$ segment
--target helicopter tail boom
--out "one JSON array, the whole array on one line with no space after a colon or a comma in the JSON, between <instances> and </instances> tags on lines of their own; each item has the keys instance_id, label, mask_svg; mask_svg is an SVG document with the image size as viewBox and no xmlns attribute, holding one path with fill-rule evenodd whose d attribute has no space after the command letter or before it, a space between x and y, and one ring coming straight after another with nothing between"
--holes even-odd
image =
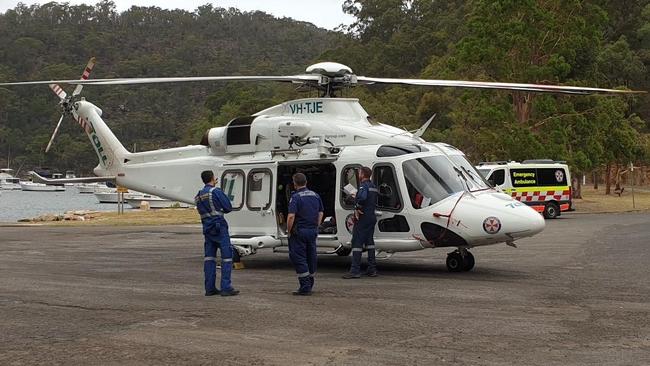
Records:
<instances>
[{"instance_id":1,"label":"helicopter tail boom","mask_svg":"<svg viewBox=\"0 0 650 366\"><path fill-rule=\"evenodd\" d=\"M99 162L98 166L94 170L96 175L101 176L114 176L130 154L124 147L111 130L101 118L102 110L91 103L84 101L76 102L75 111L73 114L75 119L86 133L97 155Z\"/></svg>"}]
</instances>

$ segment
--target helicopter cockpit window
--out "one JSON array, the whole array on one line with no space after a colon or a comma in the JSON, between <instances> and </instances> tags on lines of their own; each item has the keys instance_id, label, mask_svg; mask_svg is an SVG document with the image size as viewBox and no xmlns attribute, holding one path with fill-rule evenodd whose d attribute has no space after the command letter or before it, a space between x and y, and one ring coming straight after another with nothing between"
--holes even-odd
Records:
<instances>
[{"instance_id":1,"label":"helicopter cockpit window","mask_svg":"<svg viewBox=\"0 0 650 366\"><path fill-rule=\"evenodd\" d=\"M249 172L247 182L247 207L251 210L266 210L270 207L271 201L271 196L272 178L271 171L267 169L254 169Z\"/></svg>"},{"instance_id":2,"label":"helicopter cockpit window","mask_svg":"<svg viewBox=\"0 0 650 366\"><path fill-rule=\"evenodd\" d=\"M399 156L407 154L423 152L430 151L425 147L420 145L414 144L401 144L399 145L384 145L380 146L376 153L376 157L388 157Z\"/></svg>"},{"instance_id":3,"label":"helicopter cockpit window","mask_svg":"<svg viewBox=\"0 0 650 366\"><path fill-rule=\"evenodd\" d=\"M351 192L355 192L359 188L358 173L361 166L348 166L343 169L341 177L341 204L343 208L348 209L354 209L354 198L351 194Z\"/></svg>"},{"instance_id":4,"label":"helicopter cockpit window","mask_svg":"<svg viewBox=\"0 0 650 366\"><path fill-rule=\"evenodd\" d=\"M222 190L230 200L234 211L243 208L244 195L245 176L243 171L237 170L236 171L230 170L223 173L221 180L221 188Z\"/></svg>"},{"instance_id":5,"label":"helicopter cockpit window","mask_svg":"<svg viewBox=\"0 0 650 366\"><path fill-rule=\"evenodd\" d=\"M457 192L465 191L465 189L455 168L445 156L429 156L405 161L402 166L410 200L413 207L417 209L424 208L441 200Z\"/></svg>"},{"instance_id":6,"label":"helicopter cockpit window","mask_svg":"<svg viewBox=\"0 0 650 366\"><path fill-rule=\"evenodd\" d=\"M395 174L393 167L389 165L374 166L372 179L379 191L377 201L377 208L381 210L394 211L401 211L402 207L402 204Z\"/></svg>"},{"instance_id":7,"label":"helicopter cockpit window","mask_svg":"<svg viewBox=\"0 0 650 366\"><path fill-rule=\"evenodd\" d=\"M490 186L484 178L472 164L462 155L449 155L449 159L457 166L458 173L461 177L466 183L468 190L473 191L490 188Z\"/></svg>"}]
</instances>

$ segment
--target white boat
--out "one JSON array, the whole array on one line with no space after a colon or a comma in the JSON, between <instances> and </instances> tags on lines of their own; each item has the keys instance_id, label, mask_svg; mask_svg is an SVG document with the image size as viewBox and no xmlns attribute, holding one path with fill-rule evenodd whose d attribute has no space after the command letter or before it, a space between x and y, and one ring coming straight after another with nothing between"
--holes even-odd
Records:
<instances>
[{"instance_id":1,"label":"white boat","mask_svg":"<svg viewBox=\"0 0 650 366\"><path fill-rule=\"evenodd\" d=\"M76 185L77 191L81 194L91 194L100 189L103 187L108 188L105 184L93 183L81 183Z\"/></svg>"},{"instance_id":2,"label":"white boat","mask_svg":"<svg viewBox=\"0 0 650 366\"><path fill-rule=\"evenodd\" d=\"M33 191L46 192L61 191L65 191L65 186L59 185L48 185L40 183L36 183L27 181L20 181L20 186L23 191Z\"/></svg>"},{"instance_id":3,"label":"white boat","mask_svg":"<svg viewBox=\"0 0 650 366\"><path fill-rule=\"evenodd\" d=\"M117 188L113 188L105 186L100 186L95 189L94 194L97 199L100 203L111 203L118 204L118 195ZM124 203L126 203L126 200L131 197L133 193L129 191L128 193L124 193Z\"/></svg>"},{"instance_id":4,"label":"white boat","mask_svg":"<svg viewBox=\"0 0 650 366\"><path fill-rule=\"evenodd\" d=\"M13 170L8 168L3 168L5 169L0 169L0 189L5 190L20 190L21 188L19 179L12 176Z\"/></svg>"},{"instance_id":5,"label":"white boat","mask_svg":"<svg viewBox=\"0 0 650 366\"><path fill-rule=\"evenodd\" d=\"M188 208L191 206L186 203L169 200L158 196L147 194L138 194L134 193L129 196L126 201L129 205L138 210L141 206L142 202L148 202L150 209L169 208Z\"/></svg>"}]
</instances>

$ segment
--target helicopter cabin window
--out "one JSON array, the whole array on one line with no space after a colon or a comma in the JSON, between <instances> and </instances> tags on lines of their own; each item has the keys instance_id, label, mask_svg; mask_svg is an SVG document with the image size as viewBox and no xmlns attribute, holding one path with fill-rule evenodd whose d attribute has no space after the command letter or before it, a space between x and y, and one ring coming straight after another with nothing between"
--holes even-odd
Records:
<instances>
[{"instance_id":1,"label":"helicopter cabin window","mask_svg":"<svg viewBox=\"0 0 650 366\"><path fill-rule=\"evenodd\" d=\"M464 191L464 187L460 177L454 167L445 156L429 156L405 161L402 166L410 200L413 208L418 209L427 207L457 192Z\"/></svg>"},{"instance_id":2,"label":"helicopter cabin window","mask_svg":"<svg viewBox=\"0 0 650 366\"><path fill-rule=\"evenodd\" d=\"M393 167L389 165L374 166L372 179L379 191L377 202L377 208L381 210L394 211L401 211L402 207L402 204L395 173Z\"/></svg>"},{"instance_id":3,"label":"helicopter cabin window","mask_svg":"<svg viewBox=\"0 0 650 366\"><path fill-rule=\"evenodd\" d=\"M221 188L222 190L230 200L233 208L233 210L239 210L243 207L244 199L245 175L243 171L239 170L228 170L223 173L221 180Z\"/></svg>"},{"instance_id":4,"label":"helicopter cabin window","mask_svg":"<svg viewBox=\"0 0 650 366\"><path fill-rule=\"evenodd\" d=\"M503 169L498 169L494 171L493 171L488 180L493 186L500 186L504 184L505 182L505 170Z\"/></svg>"},{"instance_id":5,"label":"helicopter cabin window","mask_svg":"<svg viewBox=\"0 0 650 366\"><path fill-rule=\"evenodd\" d=\"M267 210L271 204L271 200L272 174L270 170L266 169L254 169L249 172L247 182L247 200L246 200L248 209L254 211Z\"/></svg>"},{"instance_id":6,"label":"helicopter cabin window","mask_svg":"<svg viewBox=\"0 0 650 366\"><path fill-rule=\"evenodd\" d=\"M341 178L341 206L345 209L353 210L355 201L353 195L351 194L357 191L359 187L358 175L361 166L357 165L347 166L343 168Z\"/></svg>"}]
</instances>

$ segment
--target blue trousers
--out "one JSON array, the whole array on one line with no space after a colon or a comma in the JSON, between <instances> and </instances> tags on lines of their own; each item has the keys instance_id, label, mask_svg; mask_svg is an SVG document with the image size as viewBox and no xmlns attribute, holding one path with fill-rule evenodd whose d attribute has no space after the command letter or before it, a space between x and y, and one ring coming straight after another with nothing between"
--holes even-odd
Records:
<instances>
[{"instance_id":1,"label":"blue trousers","mask_svg":"<svg viewBox=\"0 0 650 366\"><path fill-rule=\"evenodd\" d=\"M368 266L367 270L369 273L377 271L375 251L374 232L376 221L362 218L354 225L352 239L351 238L352 250L352 262L350 272L355 275L360 274L360 269L362 253L364 246L366 247L368 256Z\"/></svg>"},{"instance_id":2,"label":"blue trousers","mask_svg":"<svg viewBox=\"0 0 650 366\"><path fill-rule=\"evenodd\" d=\"M316 272L317 262L316 241L318 233L318 229L300 229L289 237L289 256L297 274L299 282L299 292L311 292L314 285L314 276Z\"/></svg>"},{"instance_id":3,"label":"blue trousers","mask_svg":"<svg viewBox=\"0 0 650 366\"><path fill-rule=\"evenodd\" d=\"M228 291L232 290L231 280L233 249L230 242L227 226L221 229L217 226L213 225L204 225L204 279L206 292L215 290L216 274L216 259L217 249L221 250L221 291Z\"/></svg>"}]
</instances>

